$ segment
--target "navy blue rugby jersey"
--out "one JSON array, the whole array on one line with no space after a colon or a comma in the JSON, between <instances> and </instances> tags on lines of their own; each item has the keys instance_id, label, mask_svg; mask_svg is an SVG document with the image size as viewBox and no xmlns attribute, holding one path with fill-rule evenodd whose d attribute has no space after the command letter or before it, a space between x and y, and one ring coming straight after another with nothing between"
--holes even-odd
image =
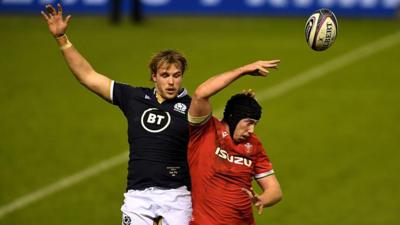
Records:
<instances>
[{"instance_id":1,"label":"navy blue rugby jersey","mask_svg":"<svg viewBox=\"0 0 400 225\"><path fill-rule=\"evenodd\" d=\"M165 101L161 104L157 101L154 88L133 87L129 85L112 81L111 89L112 103L118 106L123 112L128 122L128 140L130 147L128 170L128 175L127 190L141 190L149 187L176 188L185 185L190 189L190 180L187 159L187 148L189 137L189 131L187 119L187 113L191 99L187 94L187 92L184 88L175 99Z\"/></svg>"}]
</instances>

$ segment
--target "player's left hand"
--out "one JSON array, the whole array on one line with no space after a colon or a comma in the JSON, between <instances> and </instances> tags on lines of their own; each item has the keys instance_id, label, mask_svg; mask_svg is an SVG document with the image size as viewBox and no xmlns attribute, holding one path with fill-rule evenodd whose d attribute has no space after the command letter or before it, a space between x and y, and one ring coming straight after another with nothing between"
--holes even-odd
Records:
<instances>
[{"instance_id":1,"label":"player's left hand","mask_svg":"<svg viewBox=\"0 0 400 225\"><path fill-rule=\"evenodd\" d=\"M266 60L262 60L246 65L240 68L243 70L244 74L248 74L254 76L260 76L265 77L270 73L269 70L270 69L277 69L280 62L280 60L272 60L264 61Z\"/></svg>"},{"instance_id":2,"label":"player's left hand","mask_svg":"<svg viewBox=\"0 0 400 225\"><path fill-rule=\"evenodd\" d=\"M258 210L258 214L261 215L263 212L264 207L262 201L259 197L259 195L254 192L253 188L250 188L250 190L245 188L242 188L242 191L248 194L249 197L252 202L257 209Z\"/></svg>"}]
</instances>

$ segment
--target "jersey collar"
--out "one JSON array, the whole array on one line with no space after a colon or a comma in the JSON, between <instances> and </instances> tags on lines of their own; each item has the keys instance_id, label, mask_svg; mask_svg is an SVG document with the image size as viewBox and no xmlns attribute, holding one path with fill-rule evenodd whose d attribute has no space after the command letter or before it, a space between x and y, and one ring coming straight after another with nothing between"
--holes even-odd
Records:
<instances>
[{"instance_id":1,"label":"jersey collar","mask_svg":"<svg viewBox=\"0 0 400 225\"><path fill-rule=\"evenodd\" d=\"M188 95L187 89L185 88L181 88L181 89L178 94L176 98L182 98L186 96L187 95ZM153 93L156 97L156 88L153 88Z\"/></svg>"}]
</instances>

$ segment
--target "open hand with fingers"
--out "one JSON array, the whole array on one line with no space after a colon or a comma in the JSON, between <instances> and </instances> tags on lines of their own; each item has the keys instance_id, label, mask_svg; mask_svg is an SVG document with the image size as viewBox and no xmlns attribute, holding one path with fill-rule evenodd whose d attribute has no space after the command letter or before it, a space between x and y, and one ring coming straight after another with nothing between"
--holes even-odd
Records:
<instances>
[{"instance_id":1,"label":"open hand with fingers","mask_svg":"<svg viewBox=\"0 0 400 225\"><path fill-rule=\"evenodd\" d=\"M60 3L57 4L58 11L51 5L50 4L46 5L46 12L42 11L41 12L41 13L48 24L49 29L51 33L54 37L60 37L64 35L68 27L68 25L71 19L71 15L68 15L64 20L63 15L63 11L62 7Z\"/></svg>"},{"instance_id":2,"label":"open hand with fingers","mask_svg":"<svg viewBox=\"0 0 400 225\"><path fill-rule=\"evenodd\" d=\"M242 188L242 191L248 194L249 197L252 202L257 209L259 215L261 215L263 213L264 205L262 201L259 197L259 195L254 192L253 188L248 189L244 188Z\"/></svg>"},{"instance_id":3,"label":"open hand with fingers","mask_svg":"<svg viewBox=\"0 0 400 225\"><path fill-rule=\"evenodd\" d=\"M249 74L255 76L266 76L269 74L269 70L270 68L277 69L278 65L280 62L280 60L271 60L267 61L259 61L246 65L240 68L243 70L243 74Z\"/></svg>"}]
</instances>

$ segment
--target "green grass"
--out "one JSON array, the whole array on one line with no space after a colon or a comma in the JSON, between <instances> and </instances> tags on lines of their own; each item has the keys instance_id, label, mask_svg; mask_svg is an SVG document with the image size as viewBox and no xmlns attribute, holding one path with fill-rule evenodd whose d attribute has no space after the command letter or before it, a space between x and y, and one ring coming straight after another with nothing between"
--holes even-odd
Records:
<instances>
[{"instance_id":1,"label":"green grass","mask_svg":"<svg viewBox=\"0 0 400 225\"><path fill-rule=\"evenodd\" d=\"M399 74L400 44L348 65L277 98L261 102L264 109L263 119L257 128L271 158L284 192L284 199L280 204L265 210L265 214L257 217L258 224L301 225L391 225L398 224L397 212L400 207L399 153L400 145L400 101ZM68 70L42 19L38 17L0 17L0 84L0 207L22 196L124 151L128 149L125 120L119 109L105 102L79 85ZM189 60L189 69L185 75L185 85L192 93L196 86L210 76L259 59L282 59L281 67L266 79L251 77L242 79L213 98L214 109L221 108L228 97L244 88L252 88L259 92L312 68L399 30L399 22L386 20L351 20L339 19L339 36L334 46L326 52L312 52L304 41L304 19L266 18L170 18L166 17L152 18L139 27L127 23L114 27L109 25L106 19L98 17L74 17L68 32L70 39L98 71L116 80L139 86L150 86L147 64L152 54L162 49L171 48L184 52ZM120 209L125 186L126 163L0 218L0 225L33 224L120 224Z\"/></svg>"}]
</instances>

